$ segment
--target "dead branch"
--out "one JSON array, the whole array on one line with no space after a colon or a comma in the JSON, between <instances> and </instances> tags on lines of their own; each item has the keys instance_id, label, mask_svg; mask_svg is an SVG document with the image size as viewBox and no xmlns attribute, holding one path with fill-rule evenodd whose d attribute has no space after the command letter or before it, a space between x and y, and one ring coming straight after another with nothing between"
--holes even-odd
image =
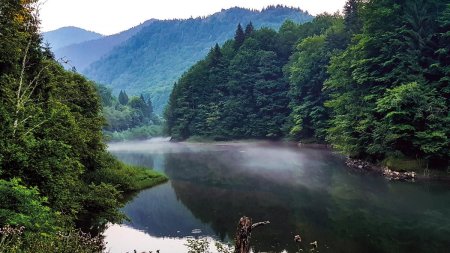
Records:
<instances>
[{"instance_id":1,"label":"dead branch","mask_svg":"<svg viewBox=\"0 0 450 253\"><path fill-rule=\"evenodd\" d=\"M252 225L252 229L256 228L256 227L265 225L270 224L270 221L262 221L264 222L259 222L255 223Z\"/></svg>"}]
</instances>

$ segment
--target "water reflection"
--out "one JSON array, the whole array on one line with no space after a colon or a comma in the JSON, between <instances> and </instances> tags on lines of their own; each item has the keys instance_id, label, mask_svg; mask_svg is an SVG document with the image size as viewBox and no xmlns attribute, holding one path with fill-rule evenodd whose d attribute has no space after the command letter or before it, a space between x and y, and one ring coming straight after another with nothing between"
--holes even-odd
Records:
<instances>
[{"instance_id":1,"label":"water reflection","mask_svg":"<svg viewBox=\"0 0 450 253\"><path fill-rule=\"evenodd\" d=\"M174 253L187 252L188 248L185 246L186 240L181 238L163 238L152 236L147 233L125 225L112 225L105 233L106 238L108 238L108 244L107 242L106 252L134 252L135 249L138 252L155 252L159 249L161 253ZM215 241L211 238L208 238L209 241ZM211 253L215 252L213 247Z\"/></svg>"},{"instance_id":2,"label":"water reflection","mask_svg":"<svg viewBox=\"0 0 450 253\"><path fill-rule=\"evenodd\" d=\"M243 215L251 216L255 221L270 220L271 224L255 231L252 239L255 252L295 252L299 248L293 241L294 234L301 234L304 242L318 241L320 252L443 252L450 247L450 242L447 237L450 231L450 191L448 186L435 184L389 183L382 178L350 174L343 166L342 160L326 151L301 149L291 145L258 142L248 143L195 144L160 142L136 142L111 145L110 150L125 162L148 166L153 165L156 169L165 171L170 179L168 183L139 193L123 210L132 220L127 226L146 232L158 246L157 238L183 238L194 235L205 235L226 241L233 237L237 220ZM187 252L183 251L164 251L169 252Z\"/></svg>"},{"instance_id":3,"label":"water reflection","mask_svg":"<svg viewBox=\"0 0 450 253\"><path fill-rule=\"evenodd\" d=\"M215 233L210 227L194 217L190 210L177 198L173 187L167 182L166 184L158 186L150 190L147 190L136 196L124 209L125 213L132 218L128 224L136 229L144 231L148 234L155 237L185 237L193 235L193 230L195 234L208 235Z\"/></svg>"}]
</instances>

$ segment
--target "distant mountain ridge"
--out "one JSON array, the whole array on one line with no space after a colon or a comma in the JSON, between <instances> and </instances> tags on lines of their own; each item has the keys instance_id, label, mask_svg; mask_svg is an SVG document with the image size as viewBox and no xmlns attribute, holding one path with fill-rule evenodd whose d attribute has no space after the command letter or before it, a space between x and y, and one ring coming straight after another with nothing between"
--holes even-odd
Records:
<instances>
[{"instance_id":1,"label":"distant mountain ridge","mask_svg":"<svg viewBox=\"0 0 450 253\"><path fill-rule=\"evenodd\" d=\"M98 33L86 30L78 27L68 26L69 27L64 27L51 31L43 33L44 43L48 42L51 48L55 51L66 46L91 40L97 39L103 37L103 35Z\"/></svg>"},{"instance_id":2,"label":"distant mountain ridge","mask_svg":"<svg viewBox=\"0 0 450 253\"><path fill-rule=\"evenodd\" d=\"M236 7L218 12L206 17L185 19L163 20L151 20L141 25L119 34L104 37L99 39L65 47L55 51L56 57L64 57L79 71L91 79L112 89L115 94L124 89L130 95L137 95L141 94L152 99L155 112L161 113L166 104L174 82L197 61L203 58L216 43L221 44L233 37L239 22L244 26L250 22L257 28L266 27L277 29L287 20L291 20L297 23L304 23L312 20L313 16L298 8L279 6L269 6L262 10L252 10Z\"/></svg>"},{"instance_id":3,"label":"distant mountain ridge","mask_svg":"<svg viewBox=\"0 0 450 253\"><path fill-rule=\"evenodd\" d=\"M115 47L126 41L140 31L144 27L155 21L156 20L151 19L139 25L119 33L113 35L105 36L93 40L85 41L80 43L76 43L54 50L55 55L58 59L60 58L68 60L68 67L74 66L80 73L91 64L98 60L109 52Z\"/></svg>"}]
</instances>

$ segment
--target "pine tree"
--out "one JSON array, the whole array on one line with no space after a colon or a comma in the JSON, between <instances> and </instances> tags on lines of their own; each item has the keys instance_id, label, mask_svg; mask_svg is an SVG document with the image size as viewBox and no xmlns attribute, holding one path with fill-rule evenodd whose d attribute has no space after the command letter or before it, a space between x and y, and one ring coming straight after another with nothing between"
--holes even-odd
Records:
<instances>
[{"instance_id":1,"label":"pine tree","mask_svg":"<svg viewBox=\"0 0 450 253\"><path fill-rule=\"evenodd\" d=\"M127 105L129 100L128 96L125 91L123 91L121 90L119 94L118 100L119 98L119 103L123 105Z\"/></svg>"},{"instance_id":2,"label":"pine tree","mask_svg":"<svg viewBox=\"0 0 450 253\"><path fill-rule=\"evenodd\" d=\"M234 40L235 40L234 45L235 49L237 49L244 43L245 39L245 34L242 27L240 23L239 23L235 33Z\"/></svg>"},{"instance_id":3,"label":"pine tree","mask_svg":"<svg viewBox=\"0 0 450 253\"><path fill-rule=\"evenodd\" d=\"M252 34L254 30L254 27L251 21L246 27L245 32L245 36L247 37Z\"/></svg>"},{"instance_id":4,"label":"pine tree","mask_svg":"<svg viewBox=\"0 0 450 253\"><path fill-rule=\"evenodd\" d=\"M151 99L150 98L148 99L146 104L147 104L149 115L153 114L153 107Z\"/></svg>"},{"instance_id":5,"label":"pine tree","mask_svg":"<svg viewBox=\"0 0 450 253\"><path fill-rule=\"evenodd\" d=\"M209 60L210 59L212 66L217 66L222 56L221 50L219 45L216 42L216 45L211 50L208 55Z\"/></svg>"},{"instance_id":6,"label":"pine tree","mask_svg":"<svg viewBox=\"0 0 450 253\"><path fill-rule=\"evenodd\" d=\"M362 22L359 15L358 9L359 3L360 5L360 0L348 0L345 5L344 8L345 30L351 35L357 33L361 30L362 26Z\"/></svg>"}]
</instances>

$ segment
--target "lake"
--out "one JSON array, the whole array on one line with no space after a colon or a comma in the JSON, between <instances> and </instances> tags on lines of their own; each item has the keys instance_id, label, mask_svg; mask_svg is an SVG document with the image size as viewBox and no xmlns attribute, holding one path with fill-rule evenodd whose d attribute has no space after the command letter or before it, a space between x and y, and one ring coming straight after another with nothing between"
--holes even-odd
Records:
<instances>
[{"instance_id":1,"label":"lake","mask_svg":"<svg viewBox=\"0 0 450 253\"><path fill-rule=\"evenodd\" d=\"M112 253L152 251L159 249L161 253L186 253L186 238L206 237L213 241L230 242L234 235L239 218L245 215L251 217L254 222L269 220L271 224L253 230L251 244L254 252L296 252L303 248L303 253L311 249L310 242L318 241L317 252L450 252L450 187L448 183L428 182L391 182L379 176L355 173L345 168L344 159L328 150L300 148L293 144L270 142L179 143L173 143L163 139L154 140L117 143L109 144L109 150L121 160L127 163L151 167L167 174L170 180L166 183L130 196L130 200L122 210L131 220L121 225L112 225L104 232L108 250ZM293 239L296 234L302 235L302 244L295 243Z\"/></svg>"}]
</instances>

